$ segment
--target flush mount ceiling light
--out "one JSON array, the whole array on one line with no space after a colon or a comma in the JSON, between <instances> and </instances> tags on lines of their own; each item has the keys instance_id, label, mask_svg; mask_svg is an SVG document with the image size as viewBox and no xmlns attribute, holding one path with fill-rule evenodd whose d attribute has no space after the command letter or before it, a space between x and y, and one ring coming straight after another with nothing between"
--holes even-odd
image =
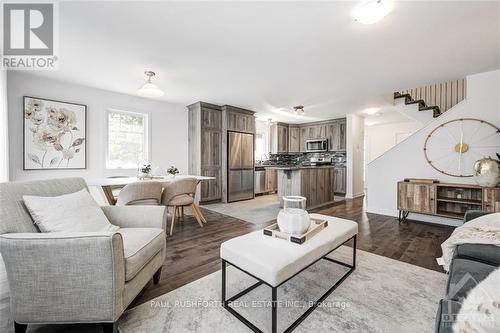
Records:
<instances>
[{"instance_id":1,"label":"flush mount ceiling light","mask_svg":"<svg viewBox=\"0 0 500 333\"><path fill-rule=\"evenodd\" d=\"M368 115L373 115L379 112L380 110L380 108L376 107L371 107L373 108L368 108L363 111L363 113L367 114Z\"/></svg>"},{"instance_id":2,"label":"flush mount ceiling light","mask_svg":"<svg viewBox=\"0 0 500 333\"><path fill-rule=\"evenodd\" d=\"M141 88L137 90L137 94L144 97L159 97L164 95L164 92L156 85L151 82L151 78L156 75L155 72L151 71L145 71L144 73L148 78L146 82Z\"/></svg>"},{"instance_id":3,"label":"flush mount ceiling light","mask_svg":"<svg viewBox=\"0 0 500 333\"><path fill-rule=\"evenodd\" d=\"M354 13L354 19L358 22L364 24L373 24L383 19L392 9L392 1L388 0L368 0L361 3L355 8Z\"/></svg>"},{"instance_id":4,"label":"flush mount ceiling light","mask_svg":"<svg viewBox=\"0 0 500 333\"><path fill-rule=\"evenodd\" d=\"M293 109L295 109L291 112L298 115L303 115L305 114L304 110L304 106L300 105L297 106L294 106Z\"/></svg>"}]
</instances>

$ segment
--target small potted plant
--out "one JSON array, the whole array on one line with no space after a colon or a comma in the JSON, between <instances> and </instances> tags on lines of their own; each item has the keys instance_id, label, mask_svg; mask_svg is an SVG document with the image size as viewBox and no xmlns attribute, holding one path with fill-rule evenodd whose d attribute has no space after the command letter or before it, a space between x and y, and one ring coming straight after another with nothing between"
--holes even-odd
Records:
<instances>
[{"instance_id":1,"label":"small potted plant","mask_svg":"<svg viewBox=\"0 0 500 333\"><path fill-rule=\"evenodd\" d=\"M152 168L150 163L144 163L146 164L142 164L139 168L139 178L145 178L149 177L149 176L151 172L151 168Z\"/></svg>"},{"instance_id":2,"label":"small potted plant","mask_svg":"<svg viewBox=\"0 0 500 333\"><path fill-rule=\"evenodd\" d=\"M179 174L179 170L176 167L172 166L169 169L168 167L167 173L169 174L171 178L175 178L176 175Z\"/></svg>"}]
</instances>

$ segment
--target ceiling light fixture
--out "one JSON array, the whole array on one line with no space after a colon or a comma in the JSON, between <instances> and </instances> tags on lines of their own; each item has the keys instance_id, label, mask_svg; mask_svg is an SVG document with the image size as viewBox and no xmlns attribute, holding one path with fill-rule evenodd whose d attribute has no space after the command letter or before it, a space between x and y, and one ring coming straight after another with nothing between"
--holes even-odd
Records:
<instances>
[{"instance_id":1,"label":"ceiling light fixture","mask_svg":"<svg viewBox=\"0 0 500 333\"><path fill-rule=\"evenodd\" d=\"M354 13L354 20L360 23L365 24L373 24L383 19L387 15L391 12L392 8L392 1L388 0L368 0L361 3L355 8Z\"/></svg>"},{"instance_id":2,"label":"ceiling light fixture","mask_svg":"<svg viewBox=\"0 0 500 333\"><path fill-rule=\"evenodd\" d=\"M299 115L303 115L305 114L304 110L304 106L300 105L296 106L294 106L293 109L295 110L291 111L295 114Z\"/></svg>"},{"instance_id":3,"label":"ceiling light fixture","mask_svg":"<svg viewBox=\"0 0 500 333\"><path fill-rule=\"evenodd\" d=\"M141 88L137 90L137 94L144 97L149 97L153 98L163 96L164 92L156 85L151 82L151 78L156 75L155 72L151 71L145 71L144 73L148 78L146 82Z\"/></svg>"},{"instance_id":4,"label":"ceiling light fixture","mask_svg":"<svg viewBox=\"0 0 500 333\"><path fill-rule=\"evenodd\" d=\"M368 115L373 115L379 112L380 110L380 108L376 107L371 107L373 108L368 108L363 111L363 113L367 114Z\"/></svg>"},{"instance_id":5,"label":"ceiling light fixture","mask_svg":"<svg viewBox=\"0 0 500 333\"><path fill-rule=\"evenodd\" d=\"M273 125L273 119L272 118L268 118L268 120L267 121L269 126Z\"/></svg>"}]
</instances>

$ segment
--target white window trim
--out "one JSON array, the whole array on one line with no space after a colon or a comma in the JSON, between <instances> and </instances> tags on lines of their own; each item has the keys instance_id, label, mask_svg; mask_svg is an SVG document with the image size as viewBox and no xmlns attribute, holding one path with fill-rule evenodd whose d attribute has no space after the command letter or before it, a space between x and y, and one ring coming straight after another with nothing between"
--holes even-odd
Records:
<instances>
[{"instance_id":1,"label":"white window trim","mask_svg":"<svg viewBox=\"0 0 500 333\"><path fill-rule=\"evenodd\" d=\"M146 112L134 110L127 110L123 108L111 107L107 107L105 114L105 147L104 151L105 155L104 161L106 170L137 170L137 167L132 168L110 167L108 162L109 150L109 113L122 113L127 114L144 116L146 120L146 127L145 131L144 136L146 147L146 160L151 163L151 125L151 112Z\"/></svg>"}]
</instances>

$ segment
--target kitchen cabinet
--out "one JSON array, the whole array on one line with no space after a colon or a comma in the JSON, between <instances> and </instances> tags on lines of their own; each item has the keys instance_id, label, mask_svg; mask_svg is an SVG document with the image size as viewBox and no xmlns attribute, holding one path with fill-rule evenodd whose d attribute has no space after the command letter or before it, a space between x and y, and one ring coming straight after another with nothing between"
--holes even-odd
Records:
<instances>
[{"instance_id":1,"label":"kitchen cabinet","mask_svg":"<svg viewBox=\"0 0 500 333\"><path fill-rule=\"evenodd\" d=\"M329 141L329 150L331 151L346 150L346 122L344 118L340 120L336 120L329 124L328 123L327 137Z\"/></svg>"},{"instance_id":2,"label":"kitchen cabinet","mask_svg":"<svg viewBox=\"0 0 500 333\"><path fill-rule=\"evenodd\" d=\"M300 141L301 135L301 128L298 126L290 125L288 129L289 138L288 143L288 152L293 153L302 151L301 150L301 139Z\"/></svg>"},{"instance_id":3,"label":"kitchen cabinet","mask_svg":"<svg viewBox=\"0 0 500 333\"><path fill-rule=\"evenodd\" d=\"M277 190L277 170L275 169L266 169L265 172L265 192L276 192Z\"/></svg>"},{"instance_id":4,"label":"kitchen cabinet","mask_svg":"<svg viewBox=\"0 0 500 333\"><path fill-rule=\"evenodd\" d=\"M188 159L188 168L189 174L198 174L204 176L214 177L217 179L201 182L199 188L199 198L201 202L217 201L221 199L222 191L221 185L222 163L222 114L220 106L202 102L198 102L188 106L188 148L189 152Z\"/></svg>"},{"instance_id":5,"label":"kitchen cabinet","mask_svg":"<svg viewBox=\"0 0 500 333\"><path fill-rule=\"evenodd\" d=\"M284 153L288 153L289 135L289 129L287 124L280 123L276 123L271 126L271 153L275 154Z\"/></svg>"},{"instance_id":6,"label":"kitchen cabinet","mask_svg":"<svg viewBox=\"0 0 500 333\"><path fill-rule=\"evenodd\" d=\"M255 119L254 112L247 110L228 105L224 105L222 108L224 120L223 121L227 131L232 131L241 132L255 134L256 127L255 126Z\"/></svg>"},{"instance_id":7,"label":"kitchen cabinet","mask_svg":"<svg viewBox=\"0 0 500 333\"><path fill-rule=\"evenodd\" d=\"M337 168L337 166L334 170L335 174L334 191L336 193L341 194L345 194L346 192L346 169L345 167L341 167Z\"/></svg>"}]
</instances>

